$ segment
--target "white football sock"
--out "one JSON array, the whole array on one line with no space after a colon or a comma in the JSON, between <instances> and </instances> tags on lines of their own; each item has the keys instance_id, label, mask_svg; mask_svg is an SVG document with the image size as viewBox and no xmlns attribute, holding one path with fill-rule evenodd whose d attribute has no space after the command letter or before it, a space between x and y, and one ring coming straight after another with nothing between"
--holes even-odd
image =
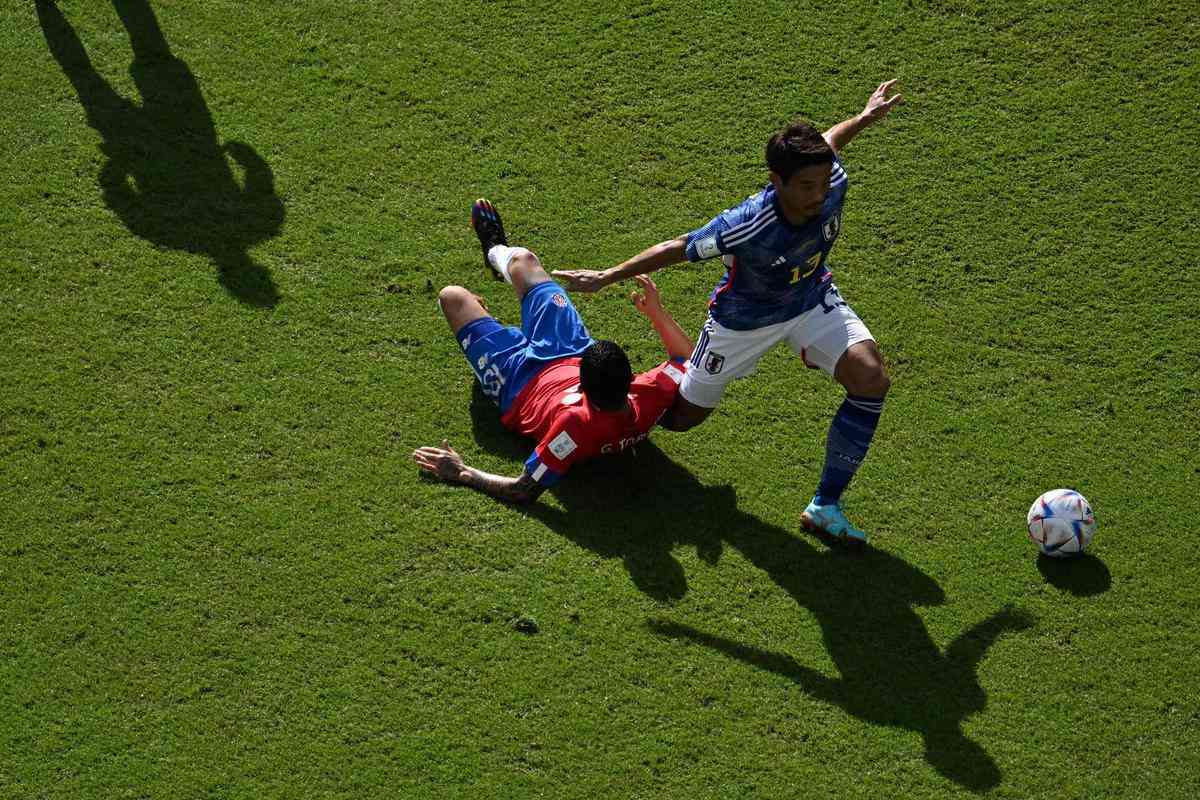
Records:
<instances>
[{"instance_id":1,"label":"white football sock","mask_svg":"<svg viewBox=\"0 0 1200 800\"><path fill-rule=\"evenodd\" d=\"M512 280L509 271L509 264L513 256L516 249L505 245L494 245L488 252L487 257L489 262L496 268L507 283L512 284Z\"/></svg>"}]
</instances>

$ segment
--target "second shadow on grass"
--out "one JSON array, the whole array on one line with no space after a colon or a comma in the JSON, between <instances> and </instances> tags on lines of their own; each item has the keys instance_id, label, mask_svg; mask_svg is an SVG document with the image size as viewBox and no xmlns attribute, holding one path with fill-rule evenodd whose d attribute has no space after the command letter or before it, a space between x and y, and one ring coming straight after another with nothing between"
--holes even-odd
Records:
<instances>
[{"instance_id":1,"label":"second shadow on grass","mask_svg":"<svg viewBox=\"0 0 1200 800\"><path fill-rule=\"evenodd\" d=\"M562 509L538 502L526 512L560 535L604 558L621 558L637 588L657 600L680 599L687 591L686 575L673 553L679 546L694 546L702 559L716 564L726 545L735 549L816 618L838 676L828 676L784 653L770 651L711 632L664 620L647 623L655 634L700 645L753 667L789 677L805 693L838 706L864 722L910 730L923 737L926 761L939 773L970 791L983 792L1000 784L1001 771L987 752L962 732L962 721L984 709L988 699L976 671L987 650L1001 635L1032 626L1030 615L1005 606L957 636L943 652L935 643L914 608L944 603L944 591L931 577L899 557L873 547L858 555L831 548L802 534L771 525L738 509L736 492L730 486L706 486L648 441L632 452L579 466L552 492ZM476 442L490 451L520 462L532 445L501 428L493 405L477 390L471 409Z\"/></svg>"}]
</instances>

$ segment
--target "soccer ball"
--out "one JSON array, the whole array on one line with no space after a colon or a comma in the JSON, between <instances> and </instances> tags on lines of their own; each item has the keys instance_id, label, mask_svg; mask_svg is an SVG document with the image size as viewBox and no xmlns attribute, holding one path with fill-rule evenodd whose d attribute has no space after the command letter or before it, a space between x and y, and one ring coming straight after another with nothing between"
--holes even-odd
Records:
<instances>
[{"instance_id":1,"label":"soccer ball","mask_svg":"<svg viewBox=\"0 0 1200 800\"><path fill-rule=\"evenodd\" d=\"M1055 489L1042 494L1032 505L1027 516L1028 535L1042 554L1052 557L1071 557L1080 555L1090 543L1094 535L1096 524L1091 506L1079 492L1069 489Z\"/></svg>"}]
</instances>

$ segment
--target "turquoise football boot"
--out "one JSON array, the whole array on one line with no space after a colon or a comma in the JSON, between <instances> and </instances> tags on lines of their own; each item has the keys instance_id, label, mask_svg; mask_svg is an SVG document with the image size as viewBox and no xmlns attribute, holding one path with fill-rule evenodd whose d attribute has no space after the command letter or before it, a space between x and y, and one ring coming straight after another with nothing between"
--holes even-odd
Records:
<instances>
[{"instance_id":1,"label":"turquoise football boot","mask_svg":"<svg viewBox=\"0 0 1200 800\"><path fill-rule=\"evenodd\" d=\"M867 545L867 534L850 523L837 503L817 505L814 498L807 506L801 517L801 524L805 530L827 540L855 547L861 547Z\"/></svg>"}]
</instances>

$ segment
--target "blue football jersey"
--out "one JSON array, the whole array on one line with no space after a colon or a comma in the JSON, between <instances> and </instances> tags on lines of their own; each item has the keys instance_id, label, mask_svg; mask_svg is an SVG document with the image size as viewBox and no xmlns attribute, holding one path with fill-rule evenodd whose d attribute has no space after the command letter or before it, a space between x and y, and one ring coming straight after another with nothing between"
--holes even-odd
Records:
<instances>
[{"instance_id":1,"label":"blue football jersey","mask_svg":"<svg viewBox=\"0 0 1200 800\"><path fill-rule=\"evenodd\" d=\"M733 330L749 330L785 321L817 306L831 285L831 274L826 264L828 255L840 231L842 207L848 186L848 178L839 159L835 158L828 193L820 213L801 226L794 226L786 218L774 187L769 185L737 206L724 211L704 226L688 234L686 254L690 262L722 256L727 270L710 295L710 315L722 325Z\"/></svg>"}]
</instances>

